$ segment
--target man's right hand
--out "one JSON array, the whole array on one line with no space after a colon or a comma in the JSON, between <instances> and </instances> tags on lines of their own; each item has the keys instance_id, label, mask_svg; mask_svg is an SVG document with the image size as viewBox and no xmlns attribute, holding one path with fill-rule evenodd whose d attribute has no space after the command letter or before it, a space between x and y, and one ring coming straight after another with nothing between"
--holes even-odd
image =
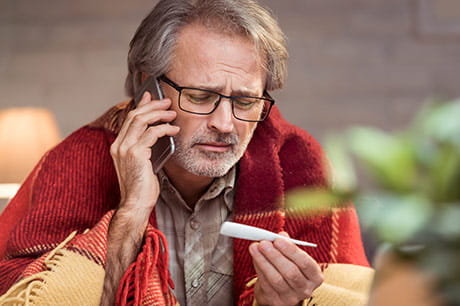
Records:
<instances>
[{"instance_id":1,"label":"man's right hand","mask_svg":"<svg viewBox=\"0 0 460 306\"><path fill-rule=\"evenodd\" d=\"M136 109L129 112L125 121L117 137L111 147L110 152L114 161L120 187L121 201L120 205L135 208L152 209L156 203L159 195L159 187L158 180L152 169L152 165L150 160L151 154L151 148L159 138L166 135L173 136L179 132L179 127L167 124L153 125L159 122L169 122L175 119L176 112L168 109L171 103L170 99L156 100L152 101L150 92L145 92Z\"/></svg>"},{"instance_id":2,"label":"man's right hand","mask_svg":"<svg viewBox=\"0 0 460 306\"><path fill-rule=\"evenodd\" d=\"M151 148L159 138L166 135L173 136L179 132L179 127L166 124L152 125L159 122L169 122L175 119L177 113L168 109L172 102L168 99L151 101L151 93L145 92L136 109L129 112L117 137L110 149L119 181L121 198L120 204L113 217L108 231L105 273L103 292L101 298L101 305L114 305L115 297L121 277L129 266L135 259L139 251L150 214L157 201L160 192L158 178L153 172L151 161Z\"/></svg>"}]
</instances>

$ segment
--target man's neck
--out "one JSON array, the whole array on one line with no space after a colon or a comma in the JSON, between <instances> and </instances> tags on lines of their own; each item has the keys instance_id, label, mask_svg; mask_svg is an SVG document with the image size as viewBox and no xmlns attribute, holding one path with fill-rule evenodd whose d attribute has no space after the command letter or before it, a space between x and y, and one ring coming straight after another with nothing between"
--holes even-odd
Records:
<instances>
[{"instance_id":1,"label":"man's neck","mask_svg":"<svg viewBox=\"0 0 460 306\"><path fill-rule=\"evenodd\" d=\"M195 175L169 162L164 166L164 170L170 181L177 190L181 195L189 207L193 208L202 195L203 195L211 184L215 178Z\"/></svg>"}]
</instances>

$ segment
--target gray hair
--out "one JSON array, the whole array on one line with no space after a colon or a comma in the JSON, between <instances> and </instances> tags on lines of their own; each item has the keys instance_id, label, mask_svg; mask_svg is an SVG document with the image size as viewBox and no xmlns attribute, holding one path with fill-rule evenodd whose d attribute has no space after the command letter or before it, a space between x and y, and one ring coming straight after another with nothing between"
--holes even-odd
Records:
<instances>
[{"instance_id":1,"label":"gray hair","mask_svg":"<svg viewBox=\"0 0 460 306\"><path fill-rule=\"evenodd\" d=\"M265 90L271 90L278 89L283 87L287 73L286 61L288 56L285 37L278 24L271 13L252 0L160 0L146 18L142 21L130 43L130 49L128 55L128 73L125 84L125 89L128 96L133 97L141 82L142 72L152 75L157 76L167 73L170 68L178 33L183 27L194 22L198 22L209 28L216 29L227 33L244 35L253 41L259 53L265 61L261 63L267 73Z\"/></svg>"}]
</instances>

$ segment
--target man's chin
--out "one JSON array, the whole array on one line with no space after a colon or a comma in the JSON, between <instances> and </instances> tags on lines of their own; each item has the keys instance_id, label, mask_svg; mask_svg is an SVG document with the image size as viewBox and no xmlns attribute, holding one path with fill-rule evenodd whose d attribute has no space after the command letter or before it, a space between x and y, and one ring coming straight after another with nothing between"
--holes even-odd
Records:
<instances>
[{"instance_id":1,"label":"man's chin","mask_svg":"<svg viewBox=\"0 0 460 306\"><path fill-rule=\"evenodd\" d=\"M237 152L214 152L207 150L201 150L195 147L188 150L176 150L176 153L172 156L172 160L177 166L190 173L197 176L215 178L225 176L230 170L239 160Z\"/></svg>"},{"instance_id":2,"label":"man's chin","mask_svg":"<svg viewBox=\"0 0 460 306\"><path fill-rule=\"evenodd\" d=\"M181 168L190 173L198 176L215 178L225 176L236 163L237 162L231 163L228 159L224 160L220 159L219 160L204 158L200 158L198 162L196 158L193 162L185 162L177 161Z\"/></svg>"},{"instance_id":3,"label":"man's chin","mask_svg":"<svg viewBox=\"0 0 460 306\"><path fill-rule=\"evenodd\" d=\"M209 177L213 178L225 176L229 171L232 167L230 164L230 166L220 167L214 167L210 166L205 166L184 167L185 170L193 174L198 176Z\"/></svg>"}]
</instances>

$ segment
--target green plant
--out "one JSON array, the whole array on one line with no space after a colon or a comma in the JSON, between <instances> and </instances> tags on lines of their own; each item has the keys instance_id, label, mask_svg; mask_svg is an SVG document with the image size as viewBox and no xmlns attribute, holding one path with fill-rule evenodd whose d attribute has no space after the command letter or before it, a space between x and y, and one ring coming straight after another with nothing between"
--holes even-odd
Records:
<instances>
[{"instance_id":1,"label":"green plant","mask_svg":"<svg viewBox=\"0 0 460 306\"><path fill-rule=\"evenodd\" d=\"M438 279L440 291L449 305L460 305L460 99L447 103L433 103L424 107L418 112L413 121L405 130L390 133L371 127L355 127L348 130L343 134L326 138L325 147L332 164L333 190L300 190L287 197L287 205L293 207L319 206L336 205L351 200L355 203L365 230L373 233L379 242L392 244L400 257L411 261L433 274ZM358 168L367 178L367 188L357 187Z\"/></svg>"}]
</instances>

